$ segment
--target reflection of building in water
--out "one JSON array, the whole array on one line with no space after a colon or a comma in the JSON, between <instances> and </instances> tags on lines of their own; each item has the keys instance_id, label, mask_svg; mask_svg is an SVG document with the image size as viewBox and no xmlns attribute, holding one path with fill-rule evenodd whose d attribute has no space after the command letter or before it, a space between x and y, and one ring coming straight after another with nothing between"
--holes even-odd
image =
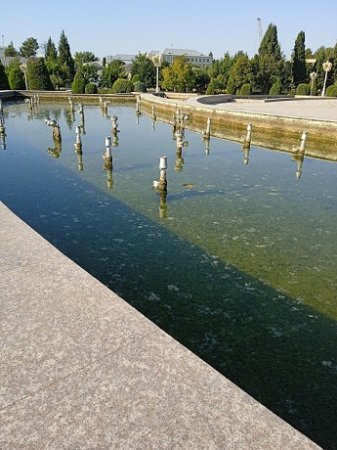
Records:
<instances>
[{"instance_id":1,"label":"reflection of building in water","mask_svg":"<svg viewBox=\"0 0 337 450\"><path fill-rule=\"evenodd\" d=\"M297 180L301 178L303 169L302 170L305 153L303 152L298 151L294 156L293 158L297 163L296 176Z\"/></svg>"}]
</instances>

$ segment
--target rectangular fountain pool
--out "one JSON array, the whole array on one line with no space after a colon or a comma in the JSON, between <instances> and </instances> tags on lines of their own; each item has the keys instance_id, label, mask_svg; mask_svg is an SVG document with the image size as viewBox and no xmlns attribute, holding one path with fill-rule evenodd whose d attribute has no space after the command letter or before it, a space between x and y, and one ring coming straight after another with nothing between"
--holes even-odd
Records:
<instances>
[{"instance_id":1,"label":"rectangular fountain pool","mask_svg":"<svg viewBox=\"0 0 337 450\"><path fill-rule=\"evenodd\" d=\"M5 104L6 138L0 151L0 199L31 226L77 263L104 283L166 331L273 411L325 448L336 448L337 394L337 252L336 163L306 158L302 161L294 160L289 154L253 147L245 154L238 143L213 138L207 144L200 134L185 130L187 145L177 152L171 126L144 115L137 116L133 106L110 105L106 113L96 106L85 106L83 119L67 105L43 104L30 110L28 104ZM113 169L104 169L102 155L105 151L105 137L111 135L111 118L117 116L120 131L112 141ZM159 179L159 157L168 156L167 193L160 193L153 189L152 182ZM45 122L46 116L59 122L62 135L62 145L53 141L51 128ZM74 150L76 124L81 126L82 155Z\"/></svg>"}]
</instances>

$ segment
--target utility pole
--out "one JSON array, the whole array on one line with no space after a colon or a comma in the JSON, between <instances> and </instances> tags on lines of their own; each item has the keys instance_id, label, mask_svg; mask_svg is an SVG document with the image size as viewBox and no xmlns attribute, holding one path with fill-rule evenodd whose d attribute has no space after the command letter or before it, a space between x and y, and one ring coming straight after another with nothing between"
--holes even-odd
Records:
<instances>
[{"instance_id":1,"label":"utility pole","mask_svg":"<svg viewBox=\"0 0 337 450\"><path fill-rule=\"evenodd\" d=\"M260 45L263 37L263 33L262 24L261 18L257 18L258 37L259 42L258 43L260 47Z\"/></svg>"}]
</instances>

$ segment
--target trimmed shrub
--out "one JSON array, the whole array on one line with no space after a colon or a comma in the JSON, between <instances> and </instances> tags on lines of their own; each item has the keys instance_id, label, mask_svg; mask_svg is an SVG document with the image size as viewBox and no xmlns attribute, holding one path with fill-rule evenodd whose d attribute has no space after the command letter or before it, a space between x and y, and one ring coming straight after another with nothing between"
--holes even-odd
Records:
<instances>
[{"instance_id":1,"label":"trimmed shrub","mask_svg":"<svg viewBox=\"0 0 337 450\"><path fill-rule=\"evenodd\" d=\"M145 92L147 91L145 83L144 83L140 81L137 81L133 83L133 91L138 92Z\"/></svg>"},{"instance_id":2,"label":"trimmed shrub","mask_svg":"<svg viewBox=\"0 0 337 450\"><path fill-rule=\"evenodd\" d=\"M134 74L132 78L132 82L134 83L139 82L141 81L140 76L139 74Z\"/></svg>"},{"instance_id":3,"label":"trimmed shrub","mask_svg":"<svg viewBox=\"0 0 337 450\"><path fill-rule=\"evenodd\" d=\"M133 87L133 83L130 81L126 79L119 78L113 83L112 88L112 92L115 93L128 93L132 92Z\"/></svg>"},{"instance_id":4,"label":"trimmed shrub","mask_svg":"<svg viewBox=\"0 0 337 450\"><path fill-rule=\"evenodd\" d=\"M75 74L74 79L72 83L72 92L78 94L83 94L85 91L85 80L82 73L79 71L78 70Z\"/></svg>"},{"instance_id":5,"label":"trimmed shrub","mask_svg":"<svg viewBox=\"0 0 337 450\"><path fill-rule=\"evenodd\" d=\"M251 92L251 87L250 83L246 83L242 85L239 91L239 95L242 96L249 96Z\"/></svg>"},{"instance_id":6,"label":"trimmed shrub","mask_svg":"<svg viewBox=\"0 0 337 450\"><path fill-rule=\"evenodd\" d=\"M327 87L326 92L326 96L331 97L337 97L337 86L335 85L331 85Z\"/></svg>"},{"instance_id":7,"label":"trimmed shrub","mask_svg":"<svg viewBox=\"0 0 337 450\"><path fill-rule=\"evenodd\" d=\"M28 60L26 70L27 77L28 89L35 90L54 90L48 71L43 58L33 58Z\"/></svg>"},{"instance_id":8,"label":"trimmed shrub","mask_svg":"<svg viewBox=\"0 0 337 450\"><path fill-rule=\"evenodd\" d=\"M89 83L85 86L85 93L88 94L96 94L98 93L98 89L96 84L91 82Z\"/></svg>"},{"instance_id":9,"label":"trimmed shrub","mask_svg":"<svg viewBox=\"0 0 337 450\"><path fill-rule=\"evenodd\" d=\"M281 93L282 86L280 81L278 79L271 87L269 93L269 95L275 96L276 95L280 95Z\"/></svg>"},{"instance_id":10,"label":"trimmed shrub","mask_svg":"<svg viewBox=\"0 0 337 450\"><path fill-rule=\"evenodd\" d=\"M297 86L296 91L296 95L306 95L304 96L310 95L310 88L309 84L305 83L301 83Z\"/></svg>"}]
</instances>

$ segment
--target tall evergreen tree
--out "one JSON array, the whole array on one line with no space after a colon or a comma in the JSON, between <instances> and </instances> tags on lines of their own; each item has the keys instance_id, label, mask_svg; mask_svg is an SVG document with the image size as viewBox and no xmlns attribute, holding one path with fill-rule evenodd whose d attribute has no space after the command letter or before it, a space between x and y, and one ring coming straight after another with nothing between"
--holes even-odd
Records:
<instances>
[{"instance_id":1,"label":"tall evergreen tree","mask_svg":"<svg viewBox=\"0 0 337 450\"><path fill-rule=\"evenodd\" d=\"M53 86L50 79L49 74L44 61L44 58L36 58L28 60L27 65L27 70L26 68L27 75L28 89L35 90L53 90Z\"/></svg>"},{"instance_id":2,"label":"tall evergreen tree","mask_svg":"<svg viewBox=\"0 0 337 450\"><path fill-rule=\"evenodd\" d=\"M7 57L15 57L19 55L19 53L15 48L12 40L9 45L5 48L4 55Z\"/></svg>"},{"instance_id":3,"label":"tall evergreen tree","mask_svg":"<svg viewBox=\"0 0 337 450\"><path fill-rule=\"evenodd\" d=\"M73 79L75 72L74 65L74 61L72 57L69 44L66 36L65 35L64 30L62 30L60 37L58 48L58 60L59 64L66 76L64 80L66 83L70 83Z\"/></svg>"},{"instance_id":4,"label":"tall evergreen tree","mask_svg":"<svg viewBox=\"0 0 337 450\"><path fill-rule=\"evenodd\" d=\"M251 65L247 54L242 53L237 56L235 62L231 68L229 75L227 86L227 93L234 94L239 92L243 84L251 84L253 79L253 75Z\"/></svg>"},{"instance_id":5,"label":"tall evergreen tree","mask_svg":"<svg viewBox=\"0 0 337 450\"><path fill-rule=\"evenodd\" d=\"M26 58L28 58L36 56L37 51L39 47L38 41L34 38L33 37L29 37L23 42L21 47L20 48L20 55Z\"/></svg>"},{"instance_id":6,"label":"tall evergreen tree","mask_svg":"<svg viewBox=\"0 0 337 450\"><path fill-rule=\"evenodd\" d=\"M254 76L255 89L260 91L263 94L268 94L272 85L278 80L280 79L280 73L284 60L282 56L277 34L277 30L276 25L270 24L261 42L258 53L252 60L252 65Z\"/></svg>"},{"instance_id":7,"label":"tall evergreen tree","mask_svg":"<svg viewBox=\"0 0 337 450\"><path fill-rule=\"evenodd\" d=\"M272 56L276 61L280 61L282 58L280 46L278 40L277 27L271 23L268 27L264 35L260 45L258 53L260 57L263 56Z\"/></svg>"},{"instance_id":8,"label":"tall evergreen tree","mask_svg":"<svg viewBox=\"0 0 337 450\"><path fill-rule=\"evenodd\" d=\"M45 60L49 62L56 62L57 58L57 50L55 45L50 36L45 47Z\"/></svg>"},{"instance_id":9,"label":"tall evergreen tree","mask_svg":"<svg viewBox=\"0 0 337 450\"><path fill-rule=\"evenodd\" d=\"M294 50L292 56L292 72L293 82L296 86L300 83L304 83L308 81L307 76L306 62L305 41L305 33L302 31L300 31L295 41Z\"/></svg>"},{"instance_id":10,"label":"tall evergreen tree","mask_svg":"<svg viewBox=\"0 0 337 450\"><path fill-rule=\"evenodd\" d=\"M156 70L154 65L152 61L148 58L146 54L139 53L132 62L131 68L131 72L132 76L138 74L141 82L145 83L146 87L150 87L155 85L156 75Z\"/></svg>"},{"instance_id":11,"label":"tall evergreen tree","mask_svg":"<svg viewBox=\"0 0 337 450\"><path fill-rule=\"evenodd\" d=\"M4 65L2 63L0 59L0 90L6 90L10 88L6 72L5 71Z\"/></svg>"}]
</instances>

